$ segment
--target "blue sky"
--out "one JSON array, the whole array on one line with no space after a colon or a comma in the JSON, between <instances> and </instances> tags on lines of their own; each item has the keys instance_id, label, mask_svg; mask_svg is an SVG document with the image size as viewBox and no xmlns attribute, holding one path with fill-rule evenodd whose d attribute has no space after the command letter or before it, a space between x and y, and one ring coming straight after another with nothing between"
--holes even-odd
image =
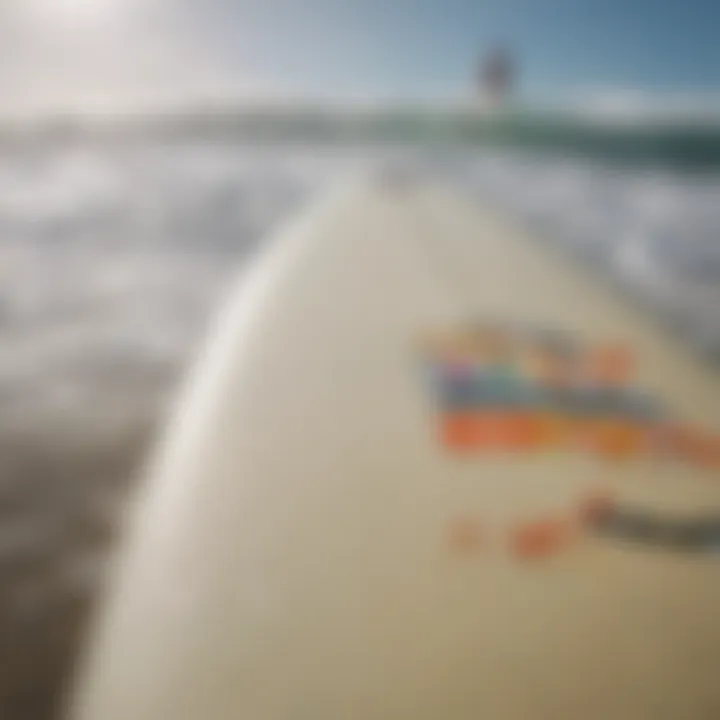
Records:
<instances>
[{"instance_id":1,"label":"blue sky","mask_svg":"<svg viewBox=\"0 0 720 720\"><path fill-rule=\"evenodd\" d=\"M224 62L271 85L322 93L367 92L431 95L457 92L468 84L479 53L497 40L513 47L522 60L524 88L529 94L587 87L619 87L658 92L701 90L720 85L720 2L716 0L262 0L208 0L194 7L195 21L204 28Z\"/></svg>"},{"instance_id":2,"label":"blue sky","mask_svg":"<svg viewBox=\"0 0 720 720\"><path fill-rule=\"evenodd\" d=\"M643 94L710 93L720 88L720 0L0 0L0 91L4 105L60 107L171 101L175 99L274 96L345 98L400 98L427 99L468 97L479 56L497 41L512 47L521 61L523 96L531 99L586 92Z\"/></svg>"}]
</instances>

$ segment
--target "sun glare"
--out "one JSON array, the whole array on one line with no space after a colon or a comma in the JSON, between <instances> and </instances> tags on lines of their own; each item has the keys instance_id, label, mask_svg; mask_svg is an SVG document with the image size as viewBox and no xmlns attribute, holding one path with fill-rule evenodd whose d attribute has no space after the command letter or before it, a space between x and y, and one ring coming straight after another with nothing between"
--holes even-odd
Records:
<instances>
[{"instance_id":1,"label":"sun glare","mask_svg":"<svg viewBox=\"0 0 720 720\"><path fill-rule=\"evenodd\" d=\"M104 21L112 17L125 13L131 8L138 5L137 0L24 0L23 10L37 19L51 21L62 18L73 18L81 21L88 20L97 20Z\"/></svg>"}]
</instances>

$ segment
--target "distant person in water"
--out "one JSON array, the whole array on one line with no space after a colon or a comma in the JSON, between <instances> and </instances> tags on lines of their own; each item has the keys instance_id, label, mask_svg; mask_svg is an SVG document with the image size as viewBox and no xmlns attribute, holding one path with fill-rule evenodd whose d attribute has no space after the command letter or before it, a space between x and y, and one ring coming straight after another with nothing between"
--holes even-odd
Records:
<instances>
[{"instance_id":1,"label":"distant person in water","mask_svg":"<svg viewBox=\"0 0 720 720\"><path fill-rule=\"evenodd\" d=\"M494 104L499 104L505 102L512 92L515 78L515 65L509 52L504 47L496 47L489 53L481 64L479 71L479 80L484 97Z\"/></svg>"}]
</instances>

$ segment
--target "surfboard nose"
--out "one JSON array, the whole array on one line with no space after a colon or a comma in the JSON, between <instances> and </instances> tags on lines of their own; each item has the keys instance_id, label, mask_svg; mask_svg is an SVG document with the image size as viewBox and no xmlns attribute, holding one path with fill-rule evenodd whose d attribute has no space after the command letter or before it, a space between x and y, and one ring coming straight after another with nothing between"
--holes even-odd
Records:
<instances>
[{"instance_id":1,"label":"surfboard nose","mask_svg":"<svg viewBox=\"0 0 720 720\"><path fill-rule=\"evenodd\" d=\"M720 576L712 553L686 552L689 538L715 545L715 526L700 515L720 506L717 468L698 462L697 441L720 431L716 380L666 339L644 317L559 258L545 253L518 228L441 187L424 183L395 203L367 184L283 235L234 293L196 367L147 480L80 678L73 716L79 720L288 718L509 718L656 720L659 708L699 716L720 701L714 659L720 660ZM652 423L665 422L675 450L661 453L639 438ZM680 551L648 540L673 536ZM678 516L694 519L693 527L673 525Z\"/></svg>"}]
</instances>

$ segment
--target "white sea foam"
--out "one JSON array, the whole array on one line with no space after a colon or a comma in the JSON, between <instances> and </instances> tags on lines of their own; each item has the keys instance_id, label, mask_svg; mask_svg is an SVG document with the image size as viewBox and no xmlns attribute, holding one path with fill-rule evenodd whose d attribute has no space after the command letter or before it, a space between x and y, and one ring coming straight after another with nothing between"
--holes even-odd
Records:
<instances>
[{"instance_id":1,"label":"white sea foam","mask_svg":"<svg viewBox=\"0 0 720 720\"><path fill-rule=\"evenodd\" d=\"M209 313L241 263L274 226L352 165L400 154L388 148L254 147L199 141L177 145L144 141L120 146L98 142L10 152L0 166L0 387L5 421L35 423L40 416L88 418L102 403L124 405L136 387L143 402L152 407L168 388L199 339ZM584 160L475 150L462 154L437 152L420 159L470 192L503 206L542 230L542 236L580 254L616 278L683 329L689 341L712 351L720 342L720 176L689 177L668 171L623 170Z\"/></svg>"}]
</instances>

